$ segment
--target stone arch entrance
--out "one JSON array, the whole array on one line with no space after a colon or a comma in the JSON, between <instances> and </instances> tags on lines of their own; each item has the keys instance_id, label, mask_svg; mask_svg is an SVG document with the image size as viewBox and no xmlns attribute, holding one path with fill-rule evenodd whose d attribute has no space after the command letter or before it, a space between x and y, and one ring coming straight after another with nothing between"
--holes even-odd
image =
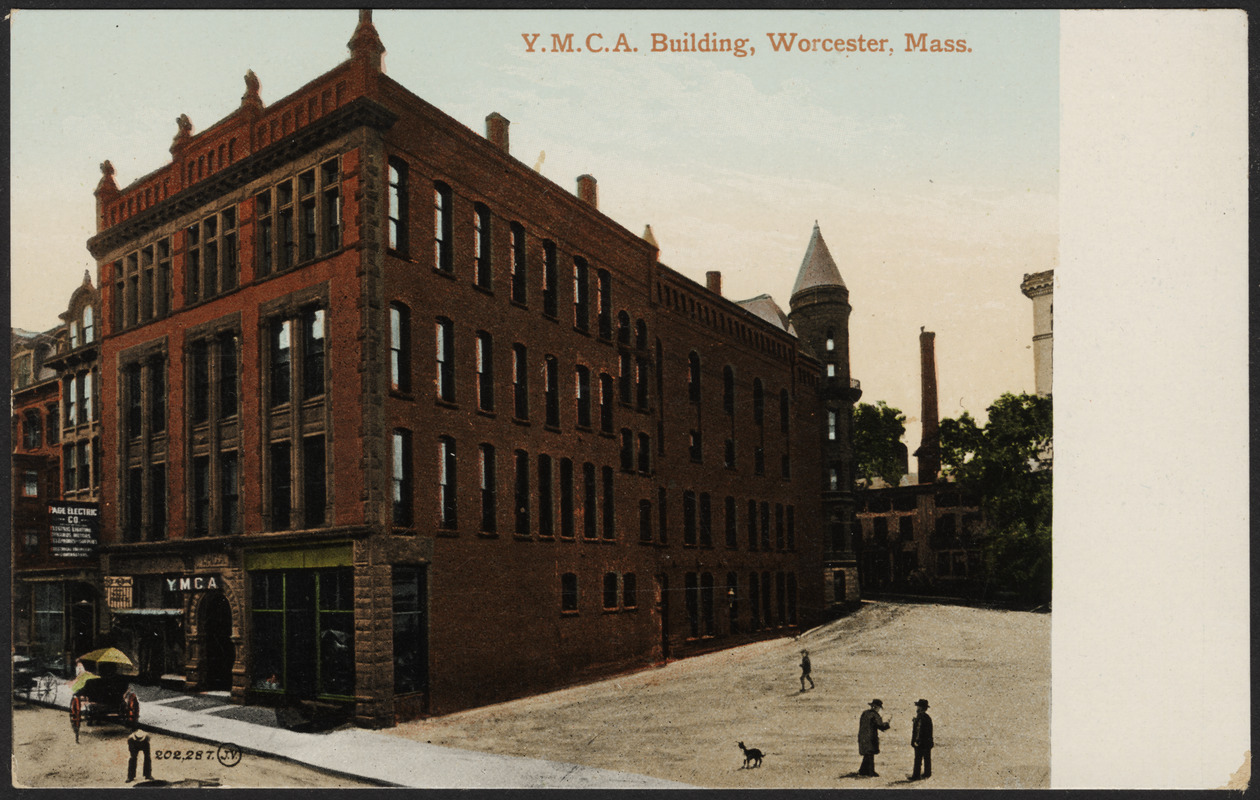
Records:
<instances>
[{"instance_id":1,"label":"stone arch entrance","mask_svg":"<svg viewBox=\"0 0 1260 800\"><path fill-rule=\"evenodd\" d=\"M232 673L237 651L232 640L232 611L230 602L222 592L215 592L202 602L199 624L203 645L202 689L207 690L230 690L232 685Z\"/></svg>"}]
</instances>

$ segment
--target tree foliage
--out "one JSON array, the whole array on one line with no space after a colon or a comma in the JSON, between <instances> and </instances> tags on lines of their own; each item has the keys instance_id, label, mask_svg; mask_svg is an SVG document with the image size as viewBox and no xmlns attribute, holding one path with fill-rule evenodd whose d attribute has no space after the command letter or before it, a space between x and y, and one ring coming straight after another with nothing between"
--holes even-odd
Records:
<instances>
[{"instance_id":1,"label":"tree foliage","mask_svg":"<svg viewBox=\"0 0 1260 800\"><path fill-rule=\"evenodd\" d=\"M889 406L882 400L875 404L859 403L853 413L853 442L855 466L855 477L864 479L869 487L874 478L879 477L892 486L897 486L905 473L906 449L900 438L905 434L905 415L898 409Z\"/></svg>"},{"instance_id":2,"label":"tree foliage","mask_svg":"<svg viewBox=\"0 0 1260 800\"><path fill-rule=\"evenodd\" d=\"M1003 394L988 409L988 423L982 427L965 411L958 419L944 419L940 425L940 447L943 470L980 498L987 529L985 546L990 585L998 591L1013 593L1025 603L1046 603L1050 600L1052 493L1052 400L1048 397L1026 394L1016 395Z\"/></svg>"}]
</instances>

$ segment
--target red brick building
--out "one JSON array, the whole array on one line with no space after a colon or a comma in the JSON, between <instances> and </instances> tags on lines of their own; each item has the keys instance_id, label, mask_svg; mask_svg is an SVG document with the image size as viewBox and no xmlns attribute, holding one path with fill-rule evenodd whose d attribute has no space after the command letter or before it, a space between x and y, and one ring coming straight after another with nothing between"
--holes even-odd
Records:
<instances>
[{"instance_id":1,"label":"red brick building","mask_svg":"<svg viewBox=\"0 0 1260 800\"><path fill-rule=\"evenodd\" d=\"M97 534L96 516L100 474L98 337L99 295L86 272L83 283L72 295L60 326L40 334L13 330L13 481L14 648L49 668L68 668L75 655L90 649L101 634L105 623L98 561L91 545ZM75 541L66 523L75 516L75 530L90 538Z\"/></svg>"},{"instance_id":2,"label":"red brick building","mask_svg":"<svg viewBox=\"0 0 1260 800\"><path fill-rule=\"evenodd\" d=\"M351 58L287 97L265 106L252 72L239 109L198 134L182 116L169 164L119 190L107 161L97 190L98 232L90 241L102 287L103 574L132 583L131 606L112 613L149 625L134 640L165 642L147 672L197 688L229 687L237 702L337 704L369 726L490 703L761 636L782 636L857 600L856 562L848 548L852 503L848 418L859 393L848 372L847 292L817 228L809 244L789 318L765 296L738 304L721 297L719 275L703 287L660 263L650 232L638 237L599 212L595 178L581 175L572 195L510 156L508 120L491 113L482 138L382 74L382 43L365 11L349 43Z\"/></svg>"}]
</instances>

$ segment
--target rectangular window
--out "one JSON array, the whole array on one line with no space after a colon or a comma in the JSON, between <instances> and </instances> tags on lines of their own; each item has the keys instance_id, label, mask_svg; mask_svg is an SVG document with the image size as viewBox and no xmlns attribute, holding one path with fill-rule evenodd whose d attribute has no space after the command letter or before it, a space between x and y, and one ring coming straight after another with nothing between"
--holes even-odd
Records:
<instances>
[{"instance_id":1,"label":"rectangular window","mask_svg":"<svg viewBox=\"0 0 1260 800\"><path fill-rule=\"evenodd\" d=\"M434 206L435 268L449 273L453 271L451 231L451 192L450 188L440 183L434 183Z\"/></svg>"},{"instance_id":2,"label":"rectangular window","mask_svg":"<svg viewBox=\"0 0 1260 800\"><path fill-rule=\"evenodd\" d=\"M225 536L240 532L240 492L239 459L236 451L220 454L220 517L221 531Z\"/></svg>"},{"instance_id":3,"label":"rectangular window","mask_svg":"<svg viewBox=\"0 0 1260 800\"><path fill-rule=\"evenodd\" d=\"M560 488L560 536L567 538L573 538L575 534L574 505L574 484L573 465L571 460L563 457L560 462L559 474Z\"/></svg>"},{"instance_id":4,"label":"rectangular window","mask_svg":"<svg viewBox=\"0 0 1260 800\"><path fill-rule=\"evenodd\" d=\"M39 493L39 489L38 472L33 470L27 470L23 472L23 497L38 497Z\"/></svg>"},{"instance_id":5,"label":"rectangular window","mask_svg":"<svg viewBox=\"0 0 1260 800\"><path fill-rule=\"evenodd\" d=\"M311 436L303 439L303 498L305 527L310 528L321 526L326 522L326 467L325 440L323 436Z\"/></svg>"},{"instance_id":6,"label":"rectangular window","mask_svg":"<svg viewBox=\"0 0 1260 800\"><path fill-rule=\"evenodd\" d=\"M236 208L232 207L225 210L221 213L222 224L221 277L221 287L223 291L228 291L236 288L239 282L238 239L236 228Z\"/></svg>"},{"instance_id":7,"label":"rectangular window","mask_svg":"<svg viewBox=\"0 0 1260 800\"><path fill-rule=\"evenodd\" d=\"M190 358L192 385L191 398L192 403L191 420L195 425L207 421L209 414L210 382L210 357L208 341L203 340L192 343Z\"/></svg>"},{"instance_id":8,"label":"rectangular window","mask_svg":"<svg viewBox=\"0 0 1260 800\"><path fill-rule=\"evenodd\" d=\"M238 369L238 340L235 333L228 333L221 336L218 341L219 347L219 373L218 377L219 391L219 414L221 418L234 417L238 412L238 391L237 387Z\"/></svg>"},{"instance_id":9,"label":"rectangular window","mask_svg":"<svg viewBox=\"0 0 1260 800\"><path fill-rule=\"evenodd\" d=\"M603 498L603 539L610 540L615 539L615 498L613 488L613 468L605 466L601 468Z\"/></svg>"},{"instance_id":10,"label":"rectangular window","mask_svg":"<svg viewBox=\"0 0 1260 800\"><path fill-rule=\"evenodd\" d=\"M333 252L341 247L341 200L339 187L335 185L329 186L326 181L323 196L323 253L329 253Z\"/></svg>"},{"instance_id":11,"label":"rectangular window","mask_svg":"<svg viewBox=\"0 0 1260 800\"><path fill-rule=\"evenodd\" d=\"M786 505L786 546L789 551L793 551L796 549L795 534L795 510L793 505Z\"/></svg>"},{"instance_id":12,"label":"rectangular window","mask_svg":"<svg viewBox=\"0 0 1260 800\"><path fill-rule=\"evenodd\" d=\"M316 225L317 219L315 191L315 170L309 170L299 175L298 179L300 200L299 213L299 261L306 261L314 258L316 252L317 230Z\"/></svg>"},{"instance_id":13,"label":"rectangular window","mask_svg":"<svg viewBox=\"0 0 1260 800\"><path fill-rule=\"evenodd\" d=\"M756 447L754 450L754 474L758 476L764 475L765 471L765 466L764 449L760 447Z\"/></svg>"},{"instance_id":14,"label":"rectangular window","mask_svg":"<svg viewBox=\"0 0 1260 800\"><path fill-rule=\"evenodd\" d=\"M474 209L474 239L473 243L475 284L479 287L488 290L492 288L491 229L491 221L489 209L478 203Z\"/></svg>"},{"instance_id":15,"label":"rectangular window","mask_svg":"<svg viewBox=\"0 0 1260 800\"><path fill-rule=\"evenodd\" d=\"M652 527L652 509L650 500L641 500L639 504L639 520L640 542L651 542L653 538Z\"/></svg>"},{"instance_id":16,"label":"rectangular window","mask_svg":"<svg viewBox=\"0 0 1260 800\"><path fill-rule=\"evenodd\" d=\"M395 158L390 158L388 164L388 248L400 253L406 253L407 219L406 209L407 203L407 170L405 162Z\"/></svg>"},{"instance_id":17,"label":"rectangular window","mask_svg":"<svg viewBox=\"0 0 1260 800\"><path fill-rule=\"evenodd\" d=\"M153 434L163 433L166 428L166 359L158 358L150 362L149 371L150 399L150 429ZM136 384L136 389L133 401L139 409L141 401L139 389L140 366L135 364ZM134 434L139 435L138 419Z\"/></svg>"},{"instance_id":18,"label":"rectangular window","mask_svg":"<svg viewBox=\"0 0 1260 800\"><path fill-rule=\"evenodd\" d=\"M126 527L124 533L124 540L131 542L140 541L142 536L143 502L144 498L143 487L143 470L138 467L127 469L125 521Z\"/></svg>"},{"instance_id":19,"label":"rectangular window","mask_svg":"<svg viewBox=\"0 0 1260 800\"><path fill-rule=\"evenodd\" d=\"M566 573L561 576L561 608L563 612L578 612L578 587L576 574L572 573Z\"/></svg>"},{"instance_id":20,"label":"rectangular window","mask_svg":"<svg viewBox=\"0 0 1260 800\"><path fill-rule=\"evenodd\" d=\"M622 603L625 608L633 608L637 607L637 579L635 573L627 573L622 576L623 599Z\"/></svg>"},{"instance_id":21,"label":"rectangular window","mask_svg":"<svg viewBox=\"0 0 1260 800\"><path fill-rule=\"evenodd\" d=\"M91 476L89 470L90 457L89 456L89 443L86 441L79 441L76 446L76 455L78 463L78 484L76 488L81 489L86 489L90 487L91 481Z\"/></svg>"},{"instance_id":22,"label":"rectangular window","mask_svg":"<svg viewBox=\"0 0 1260 800\"><path fill-rule=\"evenodd\" d=\"M601 431L605 433L612 433L614 424L613 415L614 405L612 379L607 373L600 373L600 407Z\"/></svg>"},{"instance_id":23,"label":"rectangular window","mask_svg":"<svg viewBox=\"0 0 1260 800\"><path fill-rule=\"evenodd\" d=\"M556 427L560 424L559 408L558 363L554 356L549 355L545 356L545 419L546 425Z\"/></svg>"},{"instance_id":24,"label":"rectangular window","mask_svg":"<svg viewBox=\"0 0 1260 800\"><path fill-rule=\"evenodd\" d=\"M634 470L634 445L633 432L627 428L623 428L620 432L621 445L620 456L621 469L628 472Z\"/></svg>"},{"instance_id":25,"label":"rectangular window","mask_svg":"<svg viewBox=\"0 0 1260 800\"><path fill-rule=\"evenodd\" d=\"M271 402L273 406L287 403L291 400L292 360L292 321L278 319L271 322L269 335L270 347L270 388Z\"/></svg>"},{"instance_id":26,"label":"rectangular window","mask_svg":"<svg viewBox=\"0 0 1260 800\"><path fill-rule=\"evenodd\" d=\"M454 341L453 324L449 319L439 318L435 326L437 368L436 381L437 396L444 401L455 402L454 351Z\"/></svg>"},{"instance_id":27,"label":"rectangular window","mask_svg":"<svg viewBox=\"0 0 1260 800\"><path fill-rule=\"evenodd\" d=\"M217 218L211 217L203 222L204 238L204 244L203 291L202 296L208 299L218 294L219 244Z\"/></svg>"},{"instance_id":28,"label":"rectangular window","mask_svg":"<svg viewBox=\"0 0 1260 800\"><path fill-rule=\"evenodd\" d=\"M712 547L712 519L711 498L709 493L700 493L699 522L699 542L701 546L708 547Z\"/></svg>"},{"instance_id":29,"label":"rectangular window","mask_svg":"<svg viewBox=\"0 0 1260 800\"><path fill-rule=\"evenodd\" d=\"M71 376L65 379L64 388L64 393L66 409L66 416L67 426L72 427L78 425L78 410L77 399L78 395L77 380L76 376Z\"/></svg>"},{"instance_id":30,"label":"rectangular window","mask_svg":"<svg viewBox=\"0 0 1260 800\"><path fill-rule=\"evenodd\" d=\"M544 255L543 294L543 315L554 318L558 316L558 280L556 247L553 241L544 241L543 245Z\"/></svg>"},{"instance_id":31,"label":"rectangular window","mask_svg":"<svg viewBox=\"0 0 1260 800\"><path fill-rule=\"evenodd\" d=\"M699 590L696 572L687 572L685 576L685 603L687 616L689 624L689 632L690 638L698 638L700 633Z\"/></svg>"},{"instance_id":32,"label":"rectangular window","mask_svg":"<svg viewBox=\"0 0 1260 800\"><path fill-rule=\"evenodd\" d=\"M203 536L209 534L210 524L210 467L209 458L205 456L198 456L193 459L193 533L197 536Z\"/></svg>"},{"instance_id":33,"label":"rectangular window","mask_svg":"<svg viewBox=\"0 0 1260 800\"><path fill-rule=\"evenodd\" d=\"M129 438L138 438L141 434L141 429L143 412L142 389L142 368L140 363L134 363L125 367L125 376L127 388L127 434ZM68 418L68 423L72 425L74 420Z\"/></svg>"},{"instance_id":34,"label":"rectangular window","mask_svg":"<svg viewBox=\"0 0 1260 800\"><path fill-rule=\"evenodd\" d=\"M527 349L524 345L517 344L513 345L513 378L514 414L517 419L525 420L529 417L528 402L528 382Z\"/></svg>"},{"instance_id":35,"label":"rectangular window","mask_svg":"<svg viewBox=\"0 0 1260 800\"><path fill-rule=\"evenodd\" d=\"M659 542L663 544L667 542L667 530L668 526L667 511L667 490L663 487L658 487L658 522Z\"/></svg>"},{"instance_id":36,"label":"rectangular window","mask_svg":"<svg viewBox=\"0 0 1260 800\"><path fill-rule=\"evenodd\" d=\"M760 505L761 550L765 551L770 551L770 516L769 503L762 501Z\"/></svg>"},{"instance_id":37,"label":"rectangular window","mask_svg":"<svg viewBox=\"0 0 1260 800\"><path fill-rule=\"evenodd\" d=\"M495 448L487 443L479 446L479 474L481 498L481 530L485 532L495 532L497 528L497 505Z\"/></svg>"},{"instance_id":38,"label":"rectangular window","mask_svg":"<svg viewBox=\"0 0 1260 800\"><path fill-rule=\"evenodd\" d=\"M575 391L577 411L577 426L589 428L591 425L591 385L589 368L583 365L577 365L575 372Z\"/></svg>"},{"instance_id":39,"label":"rectangular window","mask_svg":"<svg viewBox=\"0 0 1260 800\"><path fill-rule=\"evenodd\" d=\"M276 186L276 193L278 210L277 215L277 269L281 271L289 269L294 264L296 244L294 218L292 181L286 181Z\"/></svg>"},{"instance_id":40,"label":"rectangular window","mask_svg":"<svg viewBox=\"0 0 1260 800\"><path fill-rule=\"evenodd\" d=\"M574 258L574 327L578 330L584 332L589 329L589 283L588 268L586 262L580 258Z\"/></svg>"},{"instance_id":41,"label":"rectangular window","mask_svg":"<svg viewBox=\"0 0 1260 800\"><path fill-rule=\"evenodd\" d=\"M447 437L441 437L439 441L439 479L440 501L440 526L445 529L455 529L457 525L457 504L456 445L454 439Z\"/></svg>"},{"instance_id":42,"label":"rectangular window","mask_svg":"<svg viewBox=\"0 0 1260 800\"><path fill-rule=\"evenodd\" d=\"M631 354L623 352L619 356L619 379L618 377L620 401L627 404L631 403L633 398L633 364Z\"/></svg>"},{"instance_id":43,"label":"rectangular window","mask_svg":"<svg viewBox=\"0 0 1260 800\"><path fill-rule=\"evenodd\" d=\"M638 440L638 459L637 468L640 473L646 475L651 473L651 452L650 437L644 433L640 433L637 438Z\"/></svg>"},{"instance_id":44,"label":"rectangular window","mask_svg":"<svg viewBox=\"0 0 1260 800\"><path fill-rule=\"evenodd\" d=\"M494 411L493 350L493 341L491 335L485 332L478 332L476 339L476 364L478 395L478 407L484 411Z\"/></svg>"},{"instance_id":45,"label":"rectangular window","mask_svg":"<svg viewBox=\"0 0 1260 800\"><path fill-rule=\"evenodd\" d=\"M410 392L410 353L409 310L400 304L394 303L390 305L390 355L391 385L393 389L403 392Z\"/></svg>"},{"instance_id":46,"label":"rectangular window","mask_svg":"<svg viewBox=\"0 0 1260 800\"><path fill-rule=\"evenodd\" d=\"M323 309L316 308L305 311L302 319L303 341L303 396L307 399L325 394L325 314Z\"/></svg>"},{"instance_id":47,"label":"rectangular window","mask_svg":"<svg viewBox=\"0 0 1260 800\"><path fill-rule=\"evenodd\" d=\"M392 579L393 609L394 688L396 695L424 691L428 688L427 574L424 567L394 566Z\"/></svg>"},{"instance_id":48,"label":"rectangular window","mask_svg":"<svg viewBox=\"0 0 1260 800\"><path fill-rule=\"evenodd\" d=\"M291 446L289 442L277 442L270 445L270 482L271 526L273 530L285 530L290 528L292 503L291 494L292 479L291 474Z\"/></svg>"},{"instance_id":49,"label":"rectangular window","mask_svg":"<svg viewBox=\"0 0 1260 800\"><path fill-rule=\"evenodd\" d=\"M618 582L616 573L609 572L604 575L603 586L603 608L606 610L614 610L618 608Z\"/></svg>"},{"instance_id":50,"label":"rectangular window","mask_svg":"<svg viewBox=\"0 0 1260 800\"><path fill-rule=\"evenodd\" d=\"M196 224L186 229L186 252L185 256L186 268L187 295L189 304L195 303L200 300L202 283L200 237L200 225ZM128 316L130 323L134 325L134 309L135 300L134 296L129 298Z\"/></svg>"},{"instance_id":51,"label":"rectangular window","mask_svg":"<svg viewBox=\"0 0 1260 800\"><path fill-rule=\"evenodd\" d=\"M725 498L724 505L725 541L728 548L734 549L738 547L737 535L737 509L736 502L734 497L729 496Z\"/></svg>"},{"instance_id":52,"label":"rectangular window","mask_svg":"<svg viewBox=\"0 0 1260 800\"><path fill-rule=\"evenodd\" d=\"M257 228L257 234L258 240L256 245L257 259L257 268L259 277L264 277L270 274L275 267L274 248L274 220L272 212L271 192L268 190L256 196L255 203L255 212L258 219Z\"/></svg>"},{"instance_id":53,"label":"rectangular window","mask_svg":"<svg viewBox=\"0 0 1260 800\"><path fill-rule=\"evenodd\" d=\"M775 544L776 550L783 550L785 547L785 528L784 505L776 503L775 508Z\"/></svg>"},{"instance_id":54,"label":"rectangular window","mask_svg":"<svg viewBox=\"0 0 1260 800\"><path fill-rule=\"evenodd\" d=\"M699 463L703 462L702 461L701 434L699 430L691 430L689 434L689 455L692 462Z\"/></svg>"},{"instance_id":55,"label":"rectangular window","mask_svg":"<svg viewBox=\"0 0 1260 800\"><path fill-rule=\"evenodd\" d=\"M594 465L588 462L583 465L583 512L584 538L593 539L597 538L597 501L596 470Z\"/></svg>"},{"instance_id":56,"label":"rectangular window","mask_svg":"<svg viewBox=\"0 0 1260 800\"><path fill-rule=\"evenodd\" d=\"M538 458L538 478L539 536L554 537L553 469L552 457L541 453Z\"/></svg>"},{"instance_id":57,"label":"rectangular window","mask_svg":"<svg viewBox=\"0 0 1260 800\"><path fill-rule=\"evenodd\" d=\"M514 486L514 531L517 535L526 536L530 535L529 455L524 451L518 449L514 454L515 477Z\"/></svg>"},{"instance_id":58,"label":"rectangular window","mask_svg":"<svg viewBox=\"0 0 1260 800\"><path fill-rule=\"evenodd\" d=\"M393 513L393 524L402 527L410 526L412 519L412 485L411 440L409 431L397 429L392 434L391 492Z\"/></svg>"},{"instance_id":59,"label":"rectangular window","mask_svg":"<svg viewBox=\"0 0 1260 800\"><path fill-rule=\"evenodd\" d=\"M749 500L747 506L747 519L748 547L749 551L757 551L759 542L757 527L757 504L755 500Z\"/></svg>"},{"instance_id":60,"label":"rectangular window","mask_svg":"<svg viewBox=\"0 0 1260 800\"><path fill-rule=\"evenodd\" d=\"M512 300L522 304L527 303L527 270L525 233L523 227L514 221L511 225L512 274Z\"/></svg>"},{"instance_id":61,"label":"rectangular window","mask_svg":"<svg viewBox=\"0 0 1260 800\"><path fill-rule=\"evenodd\" d=\"M597 312L598 334L600 338L608 340L612 338L612 316L610 290L611 279L608 270L599 269L597 273Z\"/></svg>"},{"instance_id":62,"label":"rectangular window","mask_svg":"<svg viewBox=\"0 0 1260 800\"><path fill-rule=\"evenodd\" d=\"M151 532L151 539L166 539L167 514L166 464L158 464L151 467L150 472L150 494L149 501Z\"/></svg>"}]
</instances>

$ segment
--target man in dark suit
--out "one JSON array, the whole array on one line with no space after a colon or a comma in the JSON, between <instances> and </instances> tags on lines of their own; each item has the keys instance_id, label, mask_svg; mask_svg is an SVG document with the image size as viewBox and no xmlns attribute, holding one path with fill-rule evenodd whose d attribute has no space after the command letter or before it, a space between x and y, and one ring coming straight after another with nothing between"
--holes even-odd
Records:
<instances>
[{"instance_id":1,"label":"man in dark suit","mask_svg":"<svg viewBox=\"0 0 1260 800\"><path fill-rule=\"evenodd\" d=\"M871 701L869 709L863 712L860 718L858 739L859 753L864 757L858 774L862 776L879 777L874 768L874 755L879 753L879 731L889 729L890 723L884 722L879 712L883 709L881 700L877 699Z\"/></svg>"},{"instance_id":2,"label":"man in dark suit","mask_svg":"<svg viewBox=\"0 0 1260 800\"><path fill-rule=\"evenodd\" d=\"M911 780L931 778L931 751L934 745L932 718L925 712L929 706L927 699L921 699L916 702L917 714L913 721L911 745L914 751L914 766Z\"/></svg>"}]
</instances>

